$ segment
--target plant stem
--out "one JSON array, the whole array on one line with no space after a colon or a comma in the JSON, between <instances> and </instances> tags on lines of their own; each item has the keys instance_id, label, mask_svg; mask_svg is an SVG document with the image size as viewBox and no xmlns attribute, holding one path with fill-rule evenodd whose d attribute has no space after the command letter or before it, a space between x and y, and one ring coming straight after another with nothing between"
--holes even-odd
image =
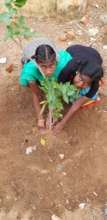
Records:
<instances>
[{"instance_id":1,"label":"plant stem","mask_svg":"<svg viewBox=\"0 0 107 220\"><path fill-rule=\"evenodd\" d=\"M49 109L49 129L52 130L52 109Z\"/></svg>"}]
</instances>

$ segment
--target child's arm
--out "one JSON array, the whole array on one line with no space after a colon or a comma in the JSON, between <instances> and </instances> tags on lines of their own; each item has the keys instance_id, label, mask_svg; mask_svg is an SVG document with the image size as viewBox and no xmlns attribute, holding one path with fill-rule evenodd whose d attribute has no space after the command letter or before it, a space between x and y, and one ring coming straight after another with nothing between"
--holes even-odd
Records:
<instances>
[{"instance_id":1,"label":"child's arm","mask_svg":"<svg viewBox=\"0 0 107 220\"><path fill-rule=\"evenodd\" d=\"M39 128L40 127L44 127L44 121L43 117L40 113L41 109L40 102L40 89L39 88L34 81L30 81L29 84L29 85L32 91L33 97L34 107L37 115L38 123Z\"/></svg>"},{"instance_id":2,"label":"child's arm","mask_svg":"<svg viewBox=\"0 0 107 220\"><path fill-rule=\"evenodd\" d=\"M72 119L72 117L74 114L75 113L79 110L82 104L89 99L88 97L84 96L79 99L80 100L74 101L76 102L72 105L67 113L61 121L61 122L58 123L54 128L55 132L57 132L61 130L69 120L71 117Z\"/></svg>"}]
</instances>

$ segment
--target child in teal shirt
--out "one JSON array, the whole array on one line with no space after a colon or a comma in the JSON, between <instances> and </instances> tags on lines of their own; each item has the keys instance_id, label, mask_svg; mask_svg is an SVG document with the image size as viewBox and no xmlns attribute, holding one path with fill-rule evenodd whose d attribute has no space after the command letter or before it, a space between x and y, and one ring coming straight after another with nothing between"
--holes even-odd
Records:
<instances>
[{"instance_id":1,"label":"child in teal shirt","mask_svg":"<svg viewBox=\"0 0 107 220\"><path fill-rule=\"evenodd\" d=\"M30 43L24 50L22 60L23 66L20 77L20 85L23 86L28 86L30 87L32 92L34 105L38 121L38 127L43 128L45 127L45 122L43 117L44 116L40 114L41 110L40 103L41 102L39 92L40 94L40 89L38 85L40 85L42 80L44 80L46 76L47 77L51 80L53 77L56 81L57 80L62 70L72 58L72 57L67 51L61 50L57 51L57 50L54 44L49 39L45 38L38 38Z\"/></svg>"}]
</instances>

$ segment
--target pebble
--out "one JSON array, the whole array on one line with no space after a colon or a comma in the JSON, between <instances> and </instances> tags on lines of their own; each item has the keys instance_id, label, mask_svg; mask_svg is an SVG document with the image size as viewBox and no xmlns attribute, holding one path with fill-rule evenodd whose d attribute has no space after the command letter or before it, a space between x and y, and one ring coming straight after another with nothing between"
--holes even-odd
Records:
<instances>
[{"instance_id":1,"label":"pebble","mask_svg":"<svg viewBox=\"0 0 107 220\"><path fill-rule=\"evenodd\" d=\"M68 44L66 45L71 46L72 42L71 41L66 43Z\"/></svg>"},{"instance_id":2,"label":"pebble","mask_svg":"<svg viewBox=\"0 0 107 220\"><path fill-rule=\"evenodd\" d=\"M66 34L64 34L58 37L60 38L57 38L61 41L66 41L67 39L67 38Z\"/></svg>"},{"instance_id":3,"label":"pebble","mask_svg":"<svg viewBox=\"0 0 107 220\"><path fill-rule=\"evenodd\" d=\"M61 218L57 217L59 216L53 215L51 216L51 220L61 220Z\"/></svg>"},{"instance_id":4,"label":"pebble","mask_svg":"<svg viewBox=\"0 0 107 220\"><path fill-rule=\"evenodd\" d=\"M7 200L10 200L11 198L10 194L9 196L8 194L6 197Z\"/></svg>"},{"instance_id":5,"label":"pebble","mask_svg":"<svg viewBox=\"0 0 107 220\"><path fill-rule=\"evenodd\" d=\"M64 158L64 154L59 154L60 159L63 160Z\"/></svg>"},{"instance_id":6,"label":"pebble","mask_svg":"<svg viewBox=\"0 0 107 220\"><path fill-rule=\"evenodd\" d=\"M11 64L6 67L6 71L9 73L13 72L14 68L14 66L15 65Z\"/></svg>"},{"instance_id":7,"label":"pebble","mask_svg":"<svg viewBox=\"0 0 107 220\"><path fill-rule=\"evenodd\" d=\"M90 28L89 27L88 32L91 37L93 37L97 35L99 31L98 28L92 27L94 28Z\"/></svg>"},{"instance_id":8,"label":"pebble","mask_svg":"<svg viewBox=\"0 0 107 220\"><path fill-rule=\"evenodd\" d=\"M89 19L87 15L86 15L84 16L83 16L80 22L84 24L86 27L88 25L89 21Z\"/></svg>"},{"instance_id":9,"label":"pebble","mask_svg":"<svg viewBox=\"0 0 107 220\"><path fill-rule=\"evenodd\" d=\"M94 6L97 8L99 8L99 5L97 4Z\"/></svg>"},{"instance_id":10,"label":"pebble","mask_svg":"<svg viewBox=\"0 0 107 220\"><path fill-rule=\"evenodd\" d=\"M107 45L103 45L103 49L107 50Z\"/></svg>"},{"instance_id":11,"label":"pebble","mask_svg":"<svg viewBox=\"0 0 107 220\"><path fill-rule=\"evenodd\" d=\"M59 40L62 41L73 40L75 38L75 34L71 29L70 31L66 31L64 35L63 33L60 37L59 35Z\"/></svg>"},{"instance_id":12,"label":"pebble","mask_svg":"<svg viewBox=\"0 0 107 220\"><path fill-rule=\"evenodd\" d=\"M104 215L107 216L107 207L105 208L104 209Z\"/></svg>"},{"instance_id":13,"label":"pebble","mask_svg":"<svg viewBox=\"0 0 107 220\"><path fill-rule=\"evenodd\" d=\"M91 41L95 41L95 38L93 37L90 38Z\"/></svg>"},{"instance_id":14,"label":"pebble","mask_svg":"<svg viewBox=\"0 0 107 220\"><path fill-rule=\"evenodd\" d=\"M79 206L80 209L84 209L86 205L85 203L80 203Z\"/></svg>"},{"instance_id":15,"label":"pebble","mask_svg":"<svg viewBox=\"0 0 107 220\"><path fill-rule=\"evenodd\" d=\"M34 146L30 146L26 148L26 150L25 154L28 155L32 154L33 151L36 151L37 147L35 144Z\"/></svg>"},{"instance_id":16,"label":"pebble","mask_svg":"<svg viewBox=\"0 0 107 220\"><path fill-rule=\"evenodd\" d=\"M92 193L97 197L99 195L95 192Z\"/></svg>"},{"instance_id":17,"label":"pebble","mask_svg":"<svg viewBox=\"0 0 107 220\"><path fill-rule=\"evenodd\" d=\"M72 40L75 38L75 33L71 30L72 31L67 31L66 34L67 39Z\"/></svg>"},{"instance_id":18,"label":"pebble","mask_svg":"<svg viewBox=\"0 0 107 220\"><path fill-rule=\"evenodd\" d=\"M5 64L7 60L7 58L6 57L2 57L1 59L0 57L0 64Z\"/></svg>"},{"instance_id":19,"label":"pebble","mask_svg":"<svg viewBox=\"0 0 107 220\"><path fill-rule=\"evenodd\" d=\"M107 24L107 13L103 14L100 16L100 19L103 24Z\"/></svg>"},{"instance_id":20,"label":"pebble","mask_svg":"<svg viewBox=\"0 0 107 220\"><path fill-rule=\"evenodd\" d=\"M67 204L69 204L69 200L67 198L66 203Z\"/></svg>"},{"instance_id":21,"label":"pebble","mask_svg":"<svg viewBox=\"0 0 107 220\"><path fill-rule=\"evenodd\" d=\"M65 172L61 173L65 176L68 174Z\"/></svg>"},{"instance_id":22,"label":"pebble","mask_svg":"<svg viewBox=\"0 0 107 220\"><path fill-rule=\"evenodd\" d=\"M64 168L64 165L60 164L58 164L56 168L56 171L59 172L63 172Z\"/></svg>"}]
</instances>

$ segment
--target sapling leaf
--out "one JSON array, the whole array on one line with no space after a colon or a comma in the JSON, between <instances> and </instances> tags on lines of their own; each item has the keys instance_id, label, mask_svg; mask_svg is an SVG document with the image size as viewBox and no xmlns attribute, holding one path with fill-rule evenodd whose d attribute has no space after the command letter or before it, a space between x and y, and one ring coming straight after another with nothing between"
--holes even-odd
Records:
<instances>
[{"instance_id":1,"label":"sapling leaf","mask_svg":"<svg viewBox=\"0 0 107 220\"><path fill-rule=\"evenodd\" d=\"M19 8L24 6L26 4L27 0L15 0L14 5L15 3L15 6L19 7Z\"/></svg>"},{"instance_id":2,"label":"sapling leaf","mask_svg":"<svg viewBox=\"0 0 107 220\"><path fill-rule=\"evenodd\" d=\"M66 84L59 83L53 79L45 78L41 83L41 89L44 91L46 99L46 104L47 102L49 111L51 111L50 117L54 117L52 118L56 119L60 118L64 115L62 113L63 107L63 101L67 102L65 103L74 102L77 98L78 100L79 95L79 91L78 90L75 86L70 84L70 82L64 83ZM45 105L45 102L43 102L42 105ZM51 121L53 120L50 118L50 122Z\"/></svg>"},{"instance_id":3,"label":"sapling leaf","mask_svg":"<svg viewBox=\"0 0 107 220\"><path fill-rule=\"evenodd\" d=\"M8 24L11 20L12 19L11 15L7 12L3 12L5 13L1 13L0 16L0 22L4 22Z\"/></svg>"}]
</instances>

